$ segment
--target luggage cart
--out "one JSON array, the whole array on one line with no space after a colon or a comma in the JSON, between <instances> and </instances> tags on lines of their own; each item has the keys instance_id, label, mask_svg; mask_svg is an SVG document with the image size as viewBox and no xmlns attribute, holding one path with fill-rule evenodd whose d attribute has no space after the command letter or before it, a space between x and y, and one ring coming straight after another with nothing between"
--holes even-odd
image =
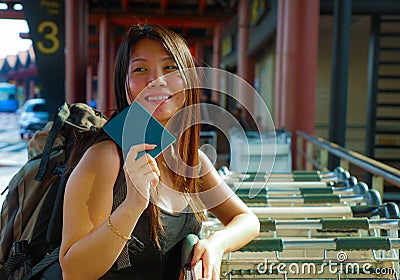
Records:
<instances>
[{"instance_id":1,"label":"luggage cart","mask_svg":"<svg viewBox=\"0 0 400 280\"><path fill-rule=\"evenodd\" d=\"M324 238L259 238L251 242L237 251L224 255L221 264L220 279L339 279L398 279L399 267L399 259L398 250L400 246L400 239L388 237L374 236L376 237L346 237ZM185 273L185 279L190 280L194 279L192 273L187 266L190 262L194 247L198 238L189 234L185 239L182 246L182 268Z\"/></svg>"},{"instance_id":2,"label":"luggage cart","mask_svg":"<svg viewBox=\"0 0 400 280\"><path fill-rule=\"evenodd\" d=\"M398 264L399 260L398 251L400 247L400 238L379 237L347 237L325 238L261 238L253 241L236 252L226 254L221 264L221 279L343 279L398 279Z\"/></svg>"},{"instance_id":3,"label":"luggage cart","mask_svg":"<svg viewBox=\"0 0 400 280\"><path fill-rule=\"evenodd\" d=\"M398 238L399 222L399 209L395 203L381 204L380 195L375 190L370 191L365 183L359 182L347 172L343 172L341 167L332 172L321 172L287 173L275 174L255 173L240 173L227 170L221 175L225 181L259 218L261 227L261 232L258 238L237 252L226 255L221 266L221 279L376 279L398 279L400 242ZM299 274L288 272L284 274L278 273L276 268L262 274L257 270L254 263L263 264L262 260L267 260L281 266L291 264L300 266L306 262L322 273ZM214 232L222 229L223 225L211 216L203 224L200 237L205 238ZM322 270L330 263L335 261L343 266L335 272ZM361 274L353 269L348 271L347 266L367 265L368 269ZM379 274L375 272L385 270L392 273ZM339 260L339 255L347 257ZM257 249L260 244L266 245Z\"/></svg>"},{"instance_id":4,"label":"luggage cart","mask_svg":"<svg viewBox=\"0 0 400 280\"><path fill-rule=\"evenodd\" d=\"M297 182L278 182L256 181L252 182L245 181L241 182L226 182L233 190L240 189L252 189L250 188L259 189L265 188L272 189L297 189L301 188L305 189L306 188L325 188L329 187L340 188L365 188L361 186L366 184L363 182L359 182L355 184L349 185L345 183L341 182L332 182L334 181L324 182L307 181Z\"/></svg>"},{"instance_id":5,"label":"luggage cart","mask_svg":"<svg viewBox=\"0 0 400 280\"><path fill-rule=\"evenodd\" d=\"M267 180L272 182L273 181L287 181L285 182L294 181L341 181L352 180L356 178L351 176L350 177L350 173L341 167L337 167L331 172L322 172L318 170L313 170L309 171L303 170L296 170L290 173L274 173L268 174L264 172L251 172L243 173L233 172L229 170L226 166L222 166L218 171L222 178L223 178L227 181L241 181L245 180L252 181L263 181Z\"/></svg>"},{"instance_id":6,"label":"luggage cart","mask_svg":"<svg viewBox=\"0 0 400 280\"><path fill-rule=\"evenodd\" d=\"M368 188L366 184L358 184L353 187L328 187L330 186L322 187L298 187L298 188L290 186L286 187L287 185L281 187L267 186L264 188L243 188L245 187L234 189L235 193L239 196L244 195L248 195L252 194L262 192L268 195L296 195L319 194L328 194L332 195L337 194L364 194L368 192Z\"/></svg>"},{"instance_id":7,"label":"luggage cart","mask_svg":"<svg viewBox=\"0 0 400 280\"><path fill-rule=\"evenodd\" d=\"M395 219L400 219L399 208L394 202L388 202L378 205L370 205L348 206L317 206L319 207L311 206L278 207L249 207L256 215L259 219L263 218L280 219L299 219L322 218L339 218L362 217L369 217L367 218L375 217Z\"/></svg>"},{"instance_id":8,"label":"luggage cart","mask_svg":"<svg viewBox=\"0 0 400 280\"><path fill-rule=\"evenodd\" d=\"M248 191L237 193L239 197L249 206L283 206L306 205L350 205L348 206L371 204L377 205L381 204L381 198L379 192L373 189L369 190L363 194L352 194L348 195L344 194L315 193L309 192L309 193L297 195L289 192L287 195L273 195L268 191L262 188L255 196L251 196L251 192Z\"/></svg>"},{"instance_id":9,"label":"luggage cart","mask_svg":"<svg viewBox=\"0 0 400 280\"><path fill-rule=\"evenodd\" d=\"M297 220L260 219L260 237L309 237L307 238L318 237L359 236L380 236L384 235L394 238L398 238L398 231L400 228L400 220L396 219L375 219L361 218L333 219L335 218L328 219L324 218L323 219ZM213 233L223 229L224 225L217 219L213 219L204 222L200 234L201 239L205 239Z\"/></svg>"}]
</instances>

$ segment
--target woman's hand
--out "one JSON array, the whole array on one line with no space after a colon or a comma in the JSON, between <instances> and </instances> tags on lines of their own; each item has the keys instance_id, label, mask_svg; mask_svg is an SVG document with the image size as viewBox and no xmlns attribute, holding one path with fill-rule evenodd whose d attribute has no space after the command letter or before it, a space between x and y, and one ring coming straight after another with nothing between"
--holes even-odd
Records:
<instances>
[{"instance_id":1,"label":"woman's hand","mask_svg":"<svg viewBox=\"0 0 400 280\"><path fill-rule=\"evenodd\" d=\"M224 253L224 249L220 245L215 243L208 239L203 240L199 240L196 244L194 248L193 256L191 265L193 266L201 259L203 263L203 278L210 280L220 280L220 270L222 257Z\"/></svg>"},{"instance_id":2,"label":"woman's hand","mask_svg":"<svg viewBox=\"0 0 400 280\"><path fill-rule=\"evenodd\" d=\"M127 155L124 166L124 171L127 184L127 197L133 197L135 204L145 210L149 204L151 187L156 187L159 181L160 171L154 158L150 155L146 153L138 159L137 156L139 152L155 149L156 145L146 144L139 144L131 147Z\"/></svg>"}]
</instances>

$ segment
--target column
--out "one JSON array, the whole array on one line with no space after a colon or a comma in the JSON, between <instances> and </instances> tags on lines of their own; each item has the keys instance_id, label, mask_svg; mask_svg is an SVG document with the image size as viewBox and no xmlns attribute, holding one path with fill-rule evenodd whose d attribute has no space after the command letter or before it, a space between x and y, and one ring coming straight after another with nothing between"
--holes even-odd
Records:
<instances>
[{"instance_id":1,"label":"column","mask_svg":"<svg viewBox=\"0 0 400 280\"><path fill-rule=\"evenodd\" d=\"M88 10L86 1L70 0L72 1L65 1L65 27L66 31L65 66L66 70L65 75L66 102L70 103L81 102L85 102L86 80L87 49L88 15Z\"/></svg>"},{"instance_id":2,"label":"column","mask_svg":"<svg viewBox=\"0 0 400 280\"><path fill-rule=\"evenodd\" d=\"M86 103L89 104L90 104L90 101L94 98L92 85L93 81L93 70L91 65L89 65L87 66L86 75Z\"/></svg>"},{"instance_id":3,"label":"column","mask_svg":"<svg viewBox=\"0 0 400 280\"><path fill-rule=\"evenodd\" d=\"M110 84L109 76L110 70L109 59L110 47L109 43L110 37L110 24L109 20L108 15L104 14L100 22L99 31L99 53L98 76L98 109L105 114L109 107L109 101L108 97Z\"/></svg>"},{"instance_id":4,"label":"column","mask_svg":"<svg viewBox=\"0 0 400 280\"><path fill-rule=\"evenodd\" d=\"M276 118L278 124L292 134L292 166L295 166L296 152L296 131L300 130L311 135L314 134L315 116L315 104L318 50L319 14L319 1L313 0L280 0L278 7L277 32L277 51L276 60L277 70L276 75L275 94L277 99Z\"/></svg>"},{"instance_id":5,"label":"column","mask_svg":"<svg viewBox=\"0 0 400 280\"><path fill-rule=\"evenodd\" d=\"M245 0L240 0L238 10L238 26L237 49L237 75L245 80L253 86L254 74L254 63L253 59L247 56L248 45L249 41L249 1ZM238 98L241 104L250 111L254 111L255 107L254 103L254 99L248 96L247 87L244 83L239 83ZM243 115L248 121L248 123L253 123L249 118L249 116Z\"/></svg>"},{"instance_id":6,"label":"column","mask_svg":"<svg viewBox=\"0 0 400 280\"><path fill-rule=\"evenodd\" d=\"M329 132L329 141L333 142L341 146L345 147L346 127L348 84L348 75L349 55L350 41L352 6L352 1L350 0L345 1L335 0L334 13L333 47L332 60L332 68L330 109ZM335 156L329 155L328 168L332 169L340 164L339 158Z\"/></svg>"},{"instance_id":7,"label":"column","mask_svg":"<svg viewBox=\"0 0 400 280\"><path fill-rule=\"evenodd\" d=\"M221 60L221 45L220 47L221 41L220 43L222 25L223 24L219 23L214 27L213 39L212 56L212 67L215 68L219 69L220 64ZM220 78L217 72L218 71L214 71L213 82L212 84L213 88L219 88ZM216 100L219 105L221 101L221 95L222 94L213 92L213 96L212 100Z\"/></svg>"}]
</instances>

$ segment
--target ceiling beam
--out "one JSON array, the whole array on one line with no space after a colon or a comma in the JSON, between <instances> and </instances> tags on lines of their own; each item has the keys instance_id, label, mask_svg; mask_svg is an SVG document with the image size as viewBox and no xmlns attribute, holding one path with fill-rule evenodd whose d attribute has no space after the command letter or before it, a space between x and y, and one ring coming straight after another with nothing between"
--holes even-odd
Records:
<instances>
[{"instance_id":1,"label":"ceiling beam","mask_svg":"<svg viewBox=\"0 0 400 280\"><path fill-rule=\"evenodd\" d=\"M25 20L25 16L23 11L19 11L13 10L9 9L11 10L0 10L0 18L3 19L16 19Z\"/></svg>"},{"instance_id":2,"label":"ceiling beam","mask_svg":"<svg viewBox=\"0 0 400 280\"><path fill-rule=\"evenodd\" d=\"M397 0L382 0L378 1L370 0L358 0L356 1L352 1L351 6L352 15L374 15L378 14L393 15L400 15L400 2ZM325 15L326 14L333 14L335 0L325 0L320 2L320 13Z\"/></svg>"},{"instance_id":3,"label":"ceiling beam","mask_svg":"<svg viewBox=\"0 0 400 280\"><path fill-rule=\"evenodd\" d=\"M28 32L29 33L20 32L19 35L20 38L23 39L32 39L30 37L30 33Z\"/></svg>"},{"instance_id":4,"label":"ceiling beam","mask_svg":"<svg viewBox=\"0 0 400 280\"><path fill-rule=\"evenodd\" d=\"M180 17L164 15L165 16L143 15L138 15L132 16L132 14L111 13L109 16L111 23L115 25L120 25L129 27L133 24L142 22L158 24L171 27L182 28L214 28L217 23L218 23L225 18L221 17L193 16L180 16ZM104 14L98 13L91 13L89 16L89 23L92 24L98 25L100 21Z\"/></svg>"}]
</instances>

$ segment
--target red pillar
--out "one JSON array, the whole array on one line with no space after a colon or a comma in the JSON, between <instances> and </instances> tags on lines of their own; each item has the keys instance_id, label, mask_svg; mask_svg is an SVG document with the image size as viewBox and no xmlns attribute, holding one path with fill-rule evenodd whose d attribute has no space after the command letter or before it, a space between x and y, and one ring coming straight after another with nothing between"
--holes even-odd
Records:
<instances>
[{"instance_id":1,"label":"red pillar","mask_svg":"<svg viewBox=\"0 0 400 280\"><path fill-rule=\"evenodd\" d=\"M109 36L109 43L110 51L108 54L109 67L108 70L108 80L109 78L107 97L108 95L108 105L107 112L111 113L115 110L116 106L114 91L114 67L116 54L117 50L116 41L114 36ZM111 30L109 34L114 34Z\"/></svg>"},{"instance_id":2,"label":"red pillar","mask_svg":"<svg viewBox=\"0 0 400 280\"><path fill-rule=\"evenodd\" d=\"M221 61L221 56L220 41L221 35L222 23L218 23L214 28L213 40L212 55L212 67L220 69L219 68ZM213 81L212 85L215 89L219 87L219 80L220 78L217 71L213 71ZM217 93L216 99L213 95L214 98L211 99L216 100L217 100L217 104L221 102L221 94Z\"/></svg>"},{"instance_id":3,"label":"red pillar","mask_svg":"<svg viewBox=\"0 0 400 280\"><path fill-rule=\"evenodd\" d=\"M283 22L284 18L281 14L282 14L284 3L283 1L278 1L278 14L277 18L276 39L276 46L275 61L276 59L275 68L275 88L274 103L273 118L274 124L276 129L282 128L282 122L283 118L282 113L282 86L283 86L281 81L282 77L282 68L283 70L282 63L283 44L282 42L284 26Z\"/></svg>"},{"instance_id":4,"label":"red pillar","mask_svg":"<svg viewBox=\"0 0 400 280\"><path fill-rule=\"evenodd\" d=\"M278 6L276 63L277 67L275 88L276 102L277 107L275 116L280 127L284 127L287 131L292 133L292 157L293 167L296 157L296 131L300 130L312 135L314 134L315 118L315 104L318 49L319 15L319 1L315 0L280 0Z\"/></svg>"},{"instance_id":5,"label":"red pillar","mask_svg":"<svg viewBox=\"0 0 400 280\"><path fill-rule=\"evenodd\" d=\"M86 75L86 102L88 105L93 98L94 98L92 85L93 79L93 70L91 65L89 65L87 66Z\"/></svg>"},{"instance_id":6,"label":"red pillar","mask_svg":"<svg viewBox=\"0 0 400 280\"><path fill-rule=\"evenodd\" d=\"M238 26L237 49L237 75L245 80L252 85L254 78L254 63L253 59L247 56L248 45L249 41L249 0L240 0L238 10ZM248 96L249 92L246 92L247 87L242 83L240 83L241 86L237 89L238 93L237 97L240 99L242 104L250 111L254 111L254 97ZM243 117L248 118L248 115Z\"/></svg>"},{"instance_id":7,"label":"red pillar","mask_svg":"<svg viewBox=\"0 0 400 280\"><path fill-rule=\"evenodd\" d=\"M105 14L102 18L100 22L99 31L99 53L98 76L98 106L99 110L105 114L108 114L109 102L110 104L109 97L110 80L109 77L110 69L109 60L110 46L109 42L110 38L110 24L109 17Z\"/></svg>"},{"instance_id":8,"label":"red pillar","mask_svg":"<svg viewBox=\"0 0 400 280\"><path fill-rule=\"evenodd\" d=\"M88 9L86 1L73 0L69 1L65 1L65 26L66 32L65 45L65 77L66 99L67 103L81 102L85 102L86 80L87 44Z\"/></svg>"}]
</instances>

